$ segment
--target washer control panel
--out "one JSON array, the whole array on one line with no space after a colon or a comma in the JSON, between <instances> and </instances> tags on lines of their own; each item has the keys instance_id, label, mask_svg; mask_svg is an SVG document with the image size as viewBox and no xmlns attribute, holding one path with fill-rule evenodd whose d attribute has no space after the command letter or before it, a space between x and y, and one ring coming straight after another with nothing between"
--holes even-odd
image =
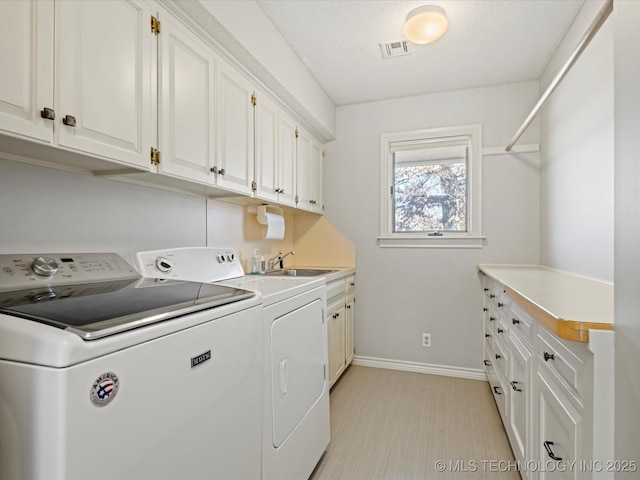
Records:
<instances>
[{"instance_id":1,"label":"washer control panel","mask_svg":"<svg viewBox=\"0 0 640 480\"><path fill-rule=\"evenodd\" d=\"M0 254L0 291L15 290L37 286L47 286L80 283L86 283L115 280L139 277L138 273L120 256L114 253L103 253L53 254Z\"/></svg>"},{"instance_id":2,"label":"washer control panel","mask_svg":"<svg viewBox=\"0 0 640 480\"><path fill-rule=\"evenodd\" d=\"M208 283L244 276L244 272L239 259L234 249L226 247L185 247L172 249L138 252L133 257L133 263L138 272L145 277L164 278L178 280L187 280Z\"/></svg>"}]
</instances>

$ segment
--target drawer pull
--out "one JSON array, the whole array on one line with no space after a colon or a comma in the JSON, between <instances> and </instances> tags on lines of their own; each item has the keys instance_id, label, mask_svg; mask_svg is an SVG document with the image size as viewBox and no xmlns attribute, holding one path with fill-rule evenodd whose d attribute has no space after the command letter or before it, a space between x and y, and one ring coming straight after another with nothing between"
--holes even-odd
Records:
<instances>
[{"instance_id":1,"label":"drawer pull","mask_svg":"<svg viewBox=\"0 0 640 480\"><path fill-rule=\"evenodd\" d=\"M490 338L491 336L491 334L485 333L485 338Z\"/></svg>"},{"instance_id":2,"label":"drawer pull","mask_svg":"<svg viewBox=\"0 0 640 480\"><path fill-rule=\"evenodd\" d=\"M489 288L484 288L484 292L488 292L489 290Z\"/></svg>"},{"instance_id":3,"label":"drawer pull","mask_svg":"<svg viewBox=\"0 0 640 480\"><path fill-rule=\"evenodd\" d=\"M496 317L490 316L489 319L491 321L495 321L496 319Z\"/></svg>"},{"instance_id":4,"label":"drawer pull","mask_svg":"<svg viewBox=\"0 0 640 480\"><path fill-rule=\"evenodd\" d=\"M515 325L520 324L520 320L516 318L512 318L512 324Z\"/></svg>"},{"instance_id":5,"label":"drawer pull","mask_svg":"<svg viewBox=\"0 0 640 480\"><path fill-rule=\"evenodd\" d=\"M484 307L483 308L483 312L487 312L488 310L488 308Z\"/></svg>"},{"instance_id":6,"label":"drawer pull","mask_svg":"<svg viewBox=\"0 0 640 480\"><path fill-rule=\"evenodd\" d=\"M504 303L498 302L498 307L500 308L504 307Z\"/></svg>"},{"instance_id":7,"label":"drawer pull","mask_svg":"<svg viewBox=\"0 0 640 480\"><path fill-rule=\"evenodd\" d=\"M491 362L488 360L484 360L484 365L487 366L492 366Z\"/></svg>"},{"instance_id":8,"label":"drawer pull","mask_svg":"<svg viewBox=\"0 0 640 480\"><path fill-rule=\"evenodd\" d=\"M504 333L504 329L500 328L498 328L497 331L498 334L500 334Z\"/></svg>"},{"instance_id":9,"label":"drawer pull","mask_svg":"<svg viewBox=\"0 0 640 480\"><path fill-rule=\"evenodd\" d=\"M513 390L518 392L522 392L522 389L517 387L518 383L517 381L511 381L510 383Z\"/></svg>"},{"instance_id":10,"label":"drawer pull","mask_svg":"<svg viewBox=\"0 0 640 480\"><path fill-rule=\"evenodd\" d=\"M494 393L500 395L503 393L497 390L501 389L500 388L499 386L494 386L493 389Z\"/></svg>"},{"instance_id":11,"label":"drawer pull","mask_svg":"<svg viewBox=\"0 0 640 480\"><path fill-rule=\"evenodd\" d=\"M490 294L489 297L490 298L495 298L495 295L494 294Z\"/></svg>"},{"instance_id":12,"label":"drawer pull","mask_svg":"<svg viewBox=\"0 0 640 480\"><path fill-rule=\"evenodd\" d=\"M553 353L549 353L546 351L544 351L543 356L544 360L547 362L550 360L554 360L555 358L555 354Z\"/></svg>"},{"instance_id":13,"label":"drawer pull","mask_svg":"<svg viewBox=\"0 0 640 480\"><path fill-rule=\"evenodd\" d=\"M502 358L500 354L495 354L495 358L498 359Z\"/></svg>"},{"instance_id":14,"label":"drawer pull","mask_svg":"<svg viewBox=\"0 0 640 480\"><path fill-rule=\"evenodd\" d=\"M560 461L562 461L562 458L555 455L550 447L555 444L553 442L545 441L543 444L547 452L549 457L553 460Z\"/></svg>"}]
</instances>

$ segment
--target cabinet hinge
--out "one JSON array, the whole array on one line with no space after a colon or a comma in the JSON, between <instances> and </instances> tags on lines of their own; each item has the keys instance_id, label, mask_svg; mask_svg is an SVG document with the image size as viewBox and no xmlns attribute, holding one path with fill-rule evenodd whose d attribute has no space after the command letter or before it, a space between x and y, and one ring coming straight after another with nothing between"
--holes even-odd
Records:
<instances>
[{"instance_id":1,"label":"cabinet hinge","mask_svg":"<svg viewBox=\"0 0 640 480\"><path fill-rule=\"evenodd\" d=\"M150 154L150 160L151 164L155 165L159 165L160 163L160 151L156 149L153 147L151 147Z\"/></svg>"},{"instance_id":2,"label":"cabinet hinge","mask_svg":"<svg viewBox=\"0 0 640 480\"><path fill-rule=\"evenodd\" d=\"M252 94L251 98L251 102L252 106L256 106L257 104L257 98L255 94Z\"/></svg>"},{"instance_id":3,"label":"cabinet hinge","mask_svg":"<svg viewBox=\"0 0 640 480\"><path fill-rule=\"evenodd\" d=\"M299 197L297 194L295 197L295 203L297 204L299 201Z\"/></svg>"},{"instance_id":4,"label":"cabinet hinge","mask_svg":"<svg viewBox=\"0 0 640 480\"><path fill-rule=\"evenodd\" d=\"M295 137L298 138L299 138L299 131L296 127L295 133Z\"/></svg>"},{"instance_id":5,"label":"cabinet hinge","mask_svg":"<svg viewBox=\"0 0 640 480\"><path fill-rule=\"evenodd\" d=\"M327 368L326 364L324 365L323 366L323 370L324 380L328 379L327 378L326 371L327 373Z\"/></svg>"},{"instance_id":6,"label":"cabinet hinge","mask_svg":"<svg viewBox=\"0 0 640 480\"><path fill-rule=\"evenodd\" d=\"M251 190L254 192L258 191L257 190L257 183L254 181L252 181L251 186Z\"/></svg>"},{"instance_id":7,"label":"cabinet hinge","mask_svg":"<svg viewBox=\"0 0 640 480\"><path fill-rule=\"evenodd\" d=\"M160 34L161 28L161 24L159 20L155 17L151 15L151 32L156 35Z\"/></svg>"}]
</instances>

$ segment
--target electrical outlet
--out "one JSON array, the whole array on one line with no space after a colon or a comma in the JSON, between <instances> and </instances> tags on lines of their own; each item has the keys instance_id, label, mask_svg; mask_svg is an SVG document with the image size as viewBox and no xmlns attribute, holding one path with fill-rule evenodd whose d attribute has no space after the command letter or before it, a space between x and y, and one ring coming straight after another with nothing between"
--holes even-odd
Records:
<instances>
[{"instance_id":1,"label":"electrical outlet","mask_svg":"<svg viewBox=\"0 0 640 480\"><path fill-rule=\"evenodd\" d=\"M431 347L431 335L427 333L423 333L422 336L422 346L425 347Z\"/></svg>"}]
</instances>

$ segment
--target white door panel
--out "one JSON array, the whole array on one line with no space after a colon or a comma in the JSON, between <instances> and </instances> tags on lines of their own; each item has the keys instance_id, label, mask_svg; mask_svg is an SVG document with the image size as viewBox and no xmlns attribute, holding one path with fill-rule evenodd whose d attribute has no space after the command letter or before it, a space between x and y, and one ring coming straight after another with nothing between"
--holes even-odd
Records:
<instances>
[{"instance_id":1,"label":"white door panel","mask_svg":"<svg viewBox=\"0 0 640 480\"><path fill-rule=\"evenodd\" d=\"M56 120L59 126L58 143L62 146L140 166L148 166L152 127L151 112L151 45L156 40L150 29L151 10L145 2L121 1L104 2L72 2L64 1L58 3L58 30L59 34L57 82L59 95ZM61 122L67 115L75 117L75 127L66 125Z\"/></svg>"},{"instance_id":2,"label":"white door panel","mask_svg":"<svg viewBox=\"0 0 640 480\"><path fill-rule=\"evenodd\" d=\"M324 341L322 301L316 300L311 303L280 317L273 322L271 329L271 360L273 416L273 444L276 448L282 444L323 394L325 385Z\"/></svg>"},{"instance_id":3,"label":"white door panel","mask_svg":"<svg viewBox=\"0 0 640 480\"><path fill-rule=\"evenodd\" d=\"M161 129L160 134L162 159L160 165L162 171L189 179L210 183L214 183L214 177L210 169L214 164L215 156L214 133L215 103L215 92L214 88L216 60L210 47L181 25L165 17L162 20L162 31L160 48L161 62L161 80L160 84L161 102L159 110L161 117Z\"/></svg>"},{"instance_id":4,"label":"white door panel","mask_svg":"<svg viewBox=\"0 0 640 480\"><path fill-rule=\"evenodd\" d=\"M53 67L54 15L54 5L52 0L18 0L0 2L0 63L2 70L0 85L0 131L8 132L49 143L53 141L53 121L42 118L39 112L44 108L53 109L53 92L54 72Z\"/></svg>"}]
</instances>

